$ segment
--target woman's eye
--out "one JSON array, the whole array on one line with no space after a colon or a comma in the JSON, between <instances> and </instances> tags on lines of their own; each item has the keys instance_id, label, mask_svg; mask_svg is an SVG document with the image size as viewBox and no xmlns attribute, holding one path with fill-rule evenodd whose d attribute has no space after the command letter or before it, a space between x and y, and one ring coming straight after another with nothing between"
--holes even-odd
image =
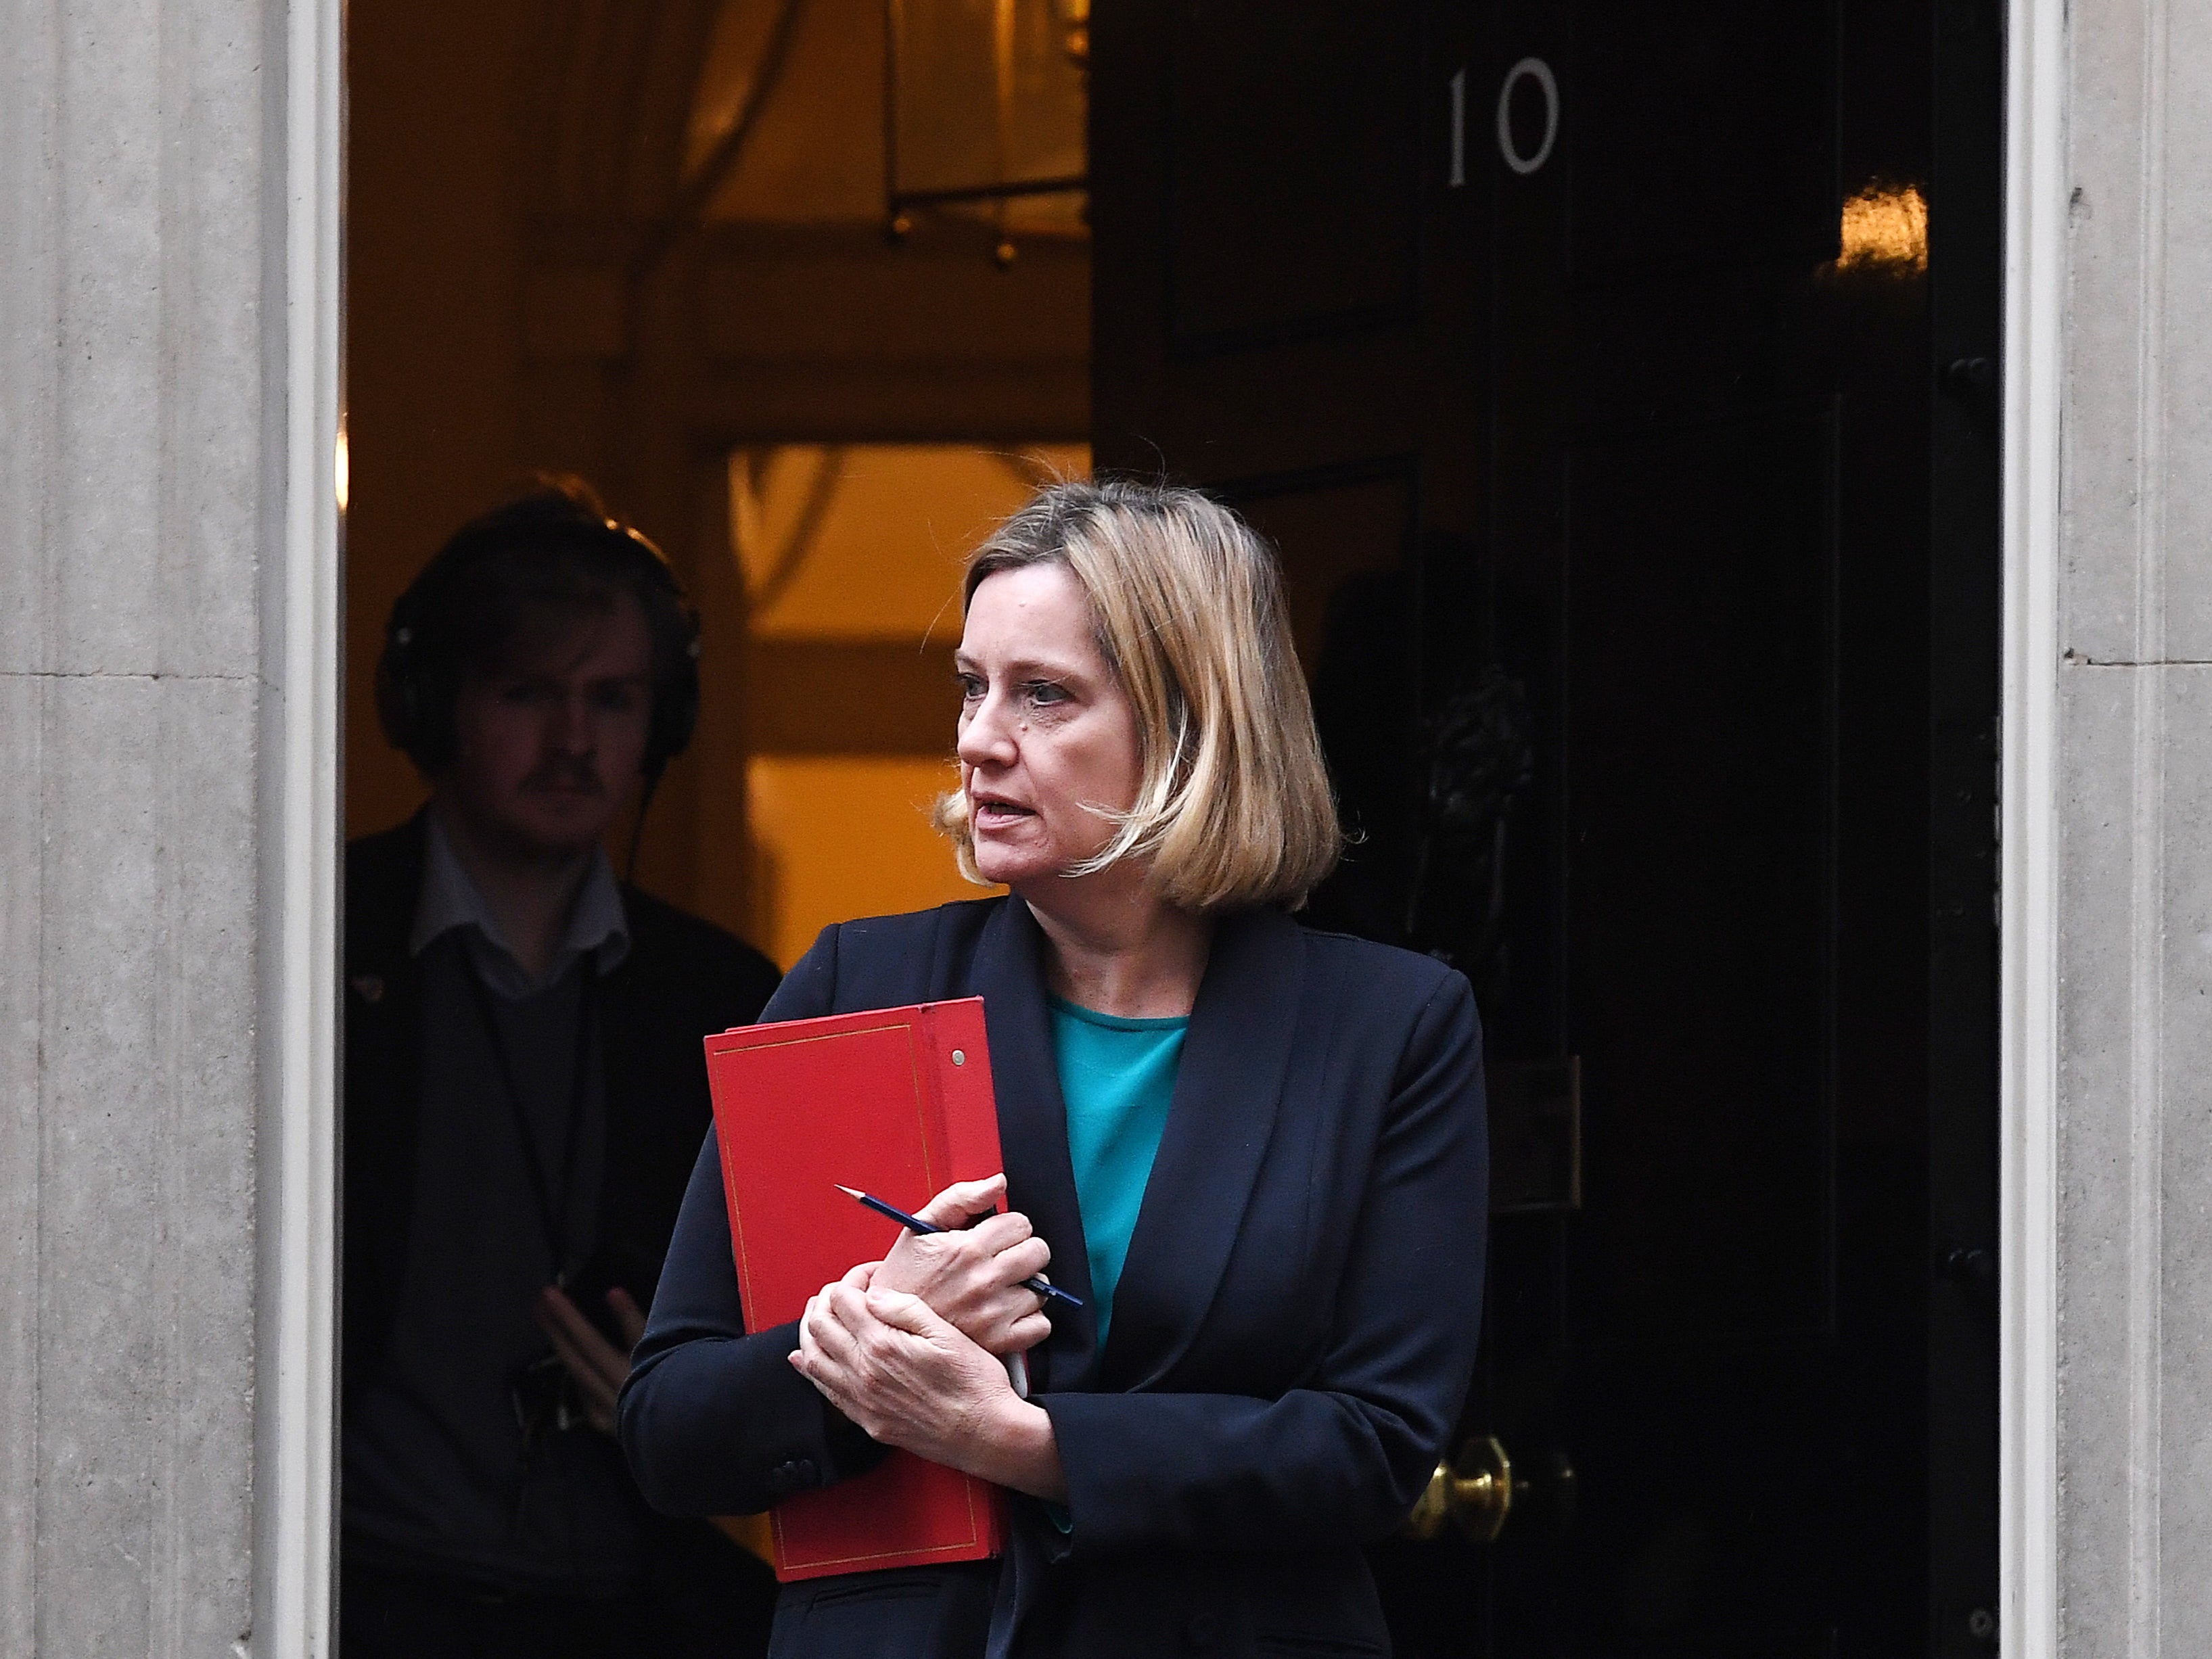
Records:
<instances>
[{"instance_id":1,"label":"woman's eye","mask_svg":"<svg viewBox=\"0 0 2212 1659\"><path fill-rule=\"evenodd\" d=\"M968 674L959 674L955 677L963 702L972 702L980 699L984 694L984 685L980 677Z\"/></svg>"},{"instance_id":2,"label":"woman's eye","mask_svg":"<svg viewBox=\"0 0 2212 1659\"><path fill-rule=\"evenodd\" d=\"M1024 688L1029 700L1038 706L1048 706L1067 701L1067 694L1065 688L1050 682L1033 682Z\"/></svg>"},{"instance_id":3,"label":"woman's eye","mask_svg":"<svg viewBox=\"0 0 2212 1659\"><path fill-rule=\"evenodd\" d=\"M628 686L618 685L601 688L594 696L594 702L600 712L616 714L625 714L633 711L637 705L638 696L635 689Z\"/></svg>"}]
</instances>

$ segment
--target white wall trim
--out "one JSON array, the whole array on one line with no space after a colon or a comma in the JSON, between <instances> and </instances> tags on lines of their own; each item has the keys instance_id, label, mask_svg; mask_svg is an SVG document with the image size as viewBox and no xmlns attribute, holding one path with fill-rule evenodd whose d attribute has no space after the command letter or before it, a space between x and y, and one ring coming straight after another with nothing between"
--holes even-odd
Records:
<instances>
[{"instance_id":1,"label":"white wall trim","mask_svg":"<svg viewBox=\"0 0 2212 1659\"><path fill-rule=\"evenodd\" d=\"M2060 484L2067 239L2066 27L2064 0L2008 0L2007 73L2002 884L2002 1075L2001 1643L2009 1659L2057 1659L2060 1635L2057 1522L2058 1287L2057 1090L2058 635Z\"/></svg>"},{"instance_id":2,"label":"white wall trim","mask_svg":"<svg viewBox=\"0 0 2212 1659\"><path fill-rule=\"evenodd\" d=\"M240 1653L319 1659L332 1651L337 1346L337 1133L341 586L334 455L340 404L343 96L342 0L288 0L272 8L271 30L284 71L270 126L270 277L265 327L272 371L269 571L264 591L271 716L264 721L264 890L276 907L264 938L265 1077L258 1168L259 1300L255 1632Z\"/></svg>"}]
</instances>

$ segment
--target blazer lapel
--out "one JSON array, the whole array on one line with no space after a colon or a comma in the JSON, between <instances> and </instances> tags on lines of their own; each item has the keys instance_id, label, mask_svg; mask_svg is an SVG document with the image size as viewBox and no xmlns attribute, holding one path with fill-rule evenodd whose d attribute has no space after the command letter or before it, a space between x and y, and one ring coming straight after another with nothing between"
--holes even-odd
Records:
<instances>
[{"instance_id":1,"label":"blazer lapel","mask_svg":"<svg viewBox=\"0 0 2212 1659\"><path fill-rule=\"evenodd\" d=\"M1105 1382L1119 1389L1153 1386L1168 1372L1193 1341L1227 1263L1275 1123L1297 1024L1304 962L1297 922L1272 908L1223 919L1218 925L1187 1036L1166 1127L1145 1193L1115 1299Z\"/></svg>"},{"instance_id":2,"label":"blazer lapel","mask_svg":"<svg viewBox=\"0 0 2212 1659\"><path fill-rule=\"evenodd\" d=\"M1046 999L1042 933L1023 900L1011 895L993 915L976 946L970 977L971 989L984 1000L1010 1206L1025 1214L1053 1249L1049 1276L1085 1305L1079 1311L1054 1301L1048 1309L1054 1334L1032 1358L1032 1387L1079 1390L1090 1386L1097 1357L1091 1283L1074 1182Z\"/></svg>"}]
</instances>

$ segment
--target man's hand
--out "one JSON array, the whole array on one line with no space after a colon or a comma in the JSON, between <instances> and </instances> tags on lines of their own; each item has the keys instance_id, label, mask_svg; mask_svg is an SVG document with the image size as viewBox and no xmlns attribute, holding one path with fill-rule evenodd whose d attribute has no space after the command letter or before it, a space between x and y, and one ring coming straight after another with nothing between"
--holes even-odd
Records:
<instances>
[{"instance_id":1,"label":"man's hand","mask_svg":"<svg viewBox=\"0 0 2212 1659\"><path fill-rule=\"evenodd\" d=\"M918 1219L953 1231L920 1236L904 1231L872 1278L874 1289L917 1296L936 1314L988 1352L1002 1357L1024 1352L1045 1340L1051 1328L1036 1293L1024 1287L1022 1280L1042 1273L1050 1261L1050 1249L1021 1213L993 1214L1006 1192L1006 1177L1000 1174L983 1181L954 1183L917 1213Z\"/></svg>"},{"instance_id":2,"label":"man's hand","mask_svg":"<svg viewBox=\"0 0 2212 1659\"><path fill-rule=\"evenodd\" d=\"M591 1425L610 1437L615 1433L615 1408L618 1393L630 1370L629 1353L645 1329L646 1318L627 1291L617 1286L605 1298L626 1342L621 1350L608 1342L561 1289L550 1285L541 1291L532 1315L577 1387Z\"/></svg>"}]
</instances>

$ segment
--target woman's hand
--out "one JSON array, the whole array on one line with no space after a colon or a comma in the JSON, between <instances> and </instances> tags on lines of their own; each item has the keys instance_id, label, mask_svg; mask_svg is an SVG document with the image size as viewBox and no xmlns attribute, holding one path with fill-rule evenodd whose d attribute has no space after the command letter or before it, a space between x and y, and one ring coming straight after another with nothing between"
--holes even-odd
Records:
<instances>
[{"instance_id":1,"label":"woman's hand","mask_svg":"<svg viewBox=\"0 0 2212 1659\"><path fill-rule=\"evenodd\" d=\"M858 1268L811 1299L791 1361L837 1409L873 1438L953 1468L1053 1501L1065 1499L1065 1482L1048 1415L1015 1395L1004 1364L938 1315L920 1297L882 1288L879 1271L873 1289L855 1282Z\"/></svg>"},{"instance_id":2,"label":"woman's hand","mask_svg":"<svg viewBox=\"0 0 2212 1659\"><path fill-rule=\"evenodd\" d=\"M1050 1261L1050 1249L1021 1213L994 1214L1006 1192L1006 1177L999 1174L983 1181L954 1183L916 1213L919 1219L951 1231L923 1236L903 1231L872 1279L875 1288L916 1295L940 1317L989 1353L1002 1357L1024 1352L1044 1340L1051 1330L1039 1296L1023 1286L1022 1280L1042 1273ZM971 1227L965 1224L978 1215L986 1218Z\"/></svg>"}]
</instances>

